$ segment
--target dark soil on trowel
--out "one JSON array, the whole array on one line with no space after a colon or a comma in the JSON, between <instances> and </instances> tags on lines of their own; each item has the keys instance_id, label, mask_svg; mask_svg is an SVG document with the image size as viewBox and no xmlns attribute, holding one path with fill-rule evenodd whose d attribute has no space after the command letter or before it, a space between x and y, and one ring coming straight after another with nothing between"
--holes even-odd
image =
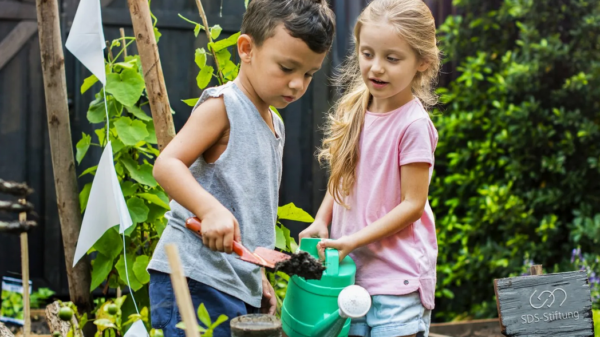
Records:
<instances>
[{"instance_id":1,"label":"dark soil on trowel","mask_svg":"<svg viewBox=\"0 0 600 337\"><path fill-rule=\"evenodd\" d=\"M304 251L299 252L291 255L291 258L287 260L279 262L275 265L275 270L283 272L291 276L296 275L304 278L307 280L313 279L320 280L326 267L322 263L313 257L308 253Z\"/></svg>"}]
</instances>

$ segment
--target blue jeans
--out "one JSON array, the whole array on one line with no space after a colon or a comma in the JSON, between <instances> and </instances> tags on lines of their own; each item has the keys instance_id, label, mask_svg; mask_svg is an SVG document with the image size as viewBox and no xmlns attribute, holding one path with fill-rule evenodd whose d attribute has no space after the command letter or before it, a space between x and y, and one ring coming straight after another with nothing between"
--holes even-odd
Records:
<instances>
[{"instance_id":1,"label":"blue jeans","mask_svg":"<svg viewBox=\"0 0 600 337\"><path fill-rule=\"evenodd\" d=\"M420 299L419 292L414 292L409 294L397 296L387 295L378 295L372 296L372 305L370 310L365 317L354 320L352 320L349 336L374 337L386 337L407 336L415 334L418 337L427 337L429 334L429 329L431 318L431 311L424 308Z\"/></svg>"},{"instance_id":2,"label":"blue jeans","mask_svg":"<svg viewBox=\"0 0 600 337\"><path fill-rule=\"evenodd\" d=\"M259 309L253 307L234 297L202 283L193 280L188 278L187 280L195 312L202 302L207 310L212 322L215 322L222 313L227 316L228 320L218 326L214 331L213 337L231 337L230 320L236 317L248 314L258 313ZM153 329L162 329L165 337L185 336L184 330L175 327L182 319L175 298L174 293L169 274L163 273L149 269L150 275L149 291L151 310L151 320ZM205 327L202 323L201 326Z\"/></svg>"}]
</instances>

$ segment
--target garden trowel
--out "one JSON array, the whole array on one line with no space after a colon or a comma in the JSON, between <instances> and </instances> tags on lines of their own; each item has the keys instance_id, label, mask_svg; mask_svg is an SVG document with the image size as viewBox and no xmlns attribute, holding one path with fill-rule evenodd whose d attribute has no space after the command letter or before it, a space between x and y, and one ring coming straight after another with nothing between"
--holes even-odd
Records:
<instances>
[{"instance_id":1,"label":"garden trowel","mask_svg":"<svg viewBox=\"0 0 600 337\"><path fill-rule=\"evenodd\" d=\"M233 250L238 256L239 254L241 260L274 270L276 263L290 259L291 256L280 252L262 247L258 247L252 252L239 242L233 240ZM201 220L196 217L191 217L186 220L186 227L200 237L201 237Z\"/></svg>"}]
</instances>

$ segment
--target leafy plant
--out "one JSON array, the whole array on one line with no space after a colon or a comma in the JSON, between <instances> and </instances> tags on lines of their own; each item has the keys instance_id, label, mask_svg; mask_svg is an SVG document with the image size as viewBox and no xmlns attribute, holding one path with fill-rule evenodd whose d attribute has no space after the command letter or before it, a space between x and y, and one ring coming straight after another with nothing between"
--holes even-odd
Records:
<instances>
[{"instance_id":1,"label":"leafy plant","mask_svg":"<svg viewBox=\"0 0 600 337\"><path fill-rule=\"evenodd\" d=\"M6 290L2 290L2 304L0 314L2 317L11 318L19 320L23 320L23 302L22 293Z\"/></svg>"},{"instance_id":2,"label":"leafy plant","mask_svg":"<svg viewBox=\"0 0 600 337\"><path fill-rule=\"evenodd\" d=\"M169 208L169 198L153 177L153 159L159 154L153 120L143 109L149 104L139 55L131 55L121 58L124 49L134 41L134 37L126 37L127 45L121 47L121 39L114 40L109 48L106 63L107 82L105 87L95 94L95 99L90 104L87 114L88 121L93 124L105 124L95 131L95 142L92 142L92 136L84 133L77 145L77 160L79 164L91 146L103 147L111 140L115 168L128 209L134 224L125 233L125 244L118 230L118 226L113 227L102 236L88 253L93 254L91 291L104 284L103 290L106 295L108 288L126 287L128 274L130 289L140 295L138 302L148 298L147 284L151 278L146 269L155 246L167 223L164 214ZM86 208L92 183L87 183L80 194L82 213ZM93 75L85 79L81 89L81 93L87 92L98 79ZM106 127L105 96L108 108L109 122L109 139L106 139ZM79 177L95 173L97 165L85 170ZM122 247L126 247L127 262ZM113 49L119 50L113 58Z\"/></svg>"},{"instance_id":3,"label":"leafy plant","mask_svg":"<svg viewBox=\"0 0 600 337\"><path fill-rule=\"evenodd\" d=\"M151 331L151 335L156 334L150 326L149 314L147 306L142 308L139 314L136 313L129 315L127 320L123 320L123 305L126 299L126 295L118 298L110 300L100 299L95 310L95 319L93 323L96 325L98 329L96 335L98 337L122 336L126 333L126 328L137 321L141 320L144 324L147 330Z\"/></svg>"},{"instance_id":4,"label":"leafy plant","mask_svg":"<svg viewBox=\"0 0 600 337\"><path fill-rule=\"evenodd\" d=\"M206 308L202 302L197 310L197 315L200 321L204 326L198 325L198 329L202 336L208 337L212 337L214 330L220 325L225 322L229 319L226 315L221 314L213 323L208 312ZM185 324L182 322L180 322L175 326L180 329L185 329Z\"/></svg>"},{"instance_id":5,"label":"leafy plant","mask_svg":"<svg viewBox=\"0 0 600 337\"><path fill-rule=\"evenodd\" d=\"M33 310L34 309L45 307L46 303L47 305L47 300L55 294L56 293L48 288L40 288L37 290L32 292L30 296L30 306Z\"/></svg>"},{"instance_id":6,"label":"leafy plant","mask_svg":"<svg viewBox=\"0 0 600 337\"><path fill-rule=\"evenodd\" d=\"M436 152L436 169L431 185L431 205L436 215L439 247L436 315L444 321L462 317L484 318L497 316L491 284L493 279L507 276L521 267L523 252L549 270L567 270L571 248L578 245L584 251L596 254L600 221L598 207L600 184L600 104L597 99L600 94L600 57L597 48L600 25L600 3L582 0L567 0L559 2L524 0L487 1L455 0L458 15L450 16L439 29L441 48L458 69L450 84L438 91L444 104L435 114L433 120L439 131L439 142Z\"/></svg>"}]
</instances>

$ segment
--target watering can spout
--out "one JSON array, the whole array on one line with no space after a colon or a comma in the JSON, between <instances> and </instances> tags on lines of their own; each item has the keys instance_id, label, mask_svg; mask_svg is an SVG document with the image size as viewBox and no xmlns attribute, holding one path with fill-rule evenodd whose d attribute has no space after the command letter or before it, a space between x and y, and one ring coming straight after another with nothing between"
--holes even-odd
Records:
<instances>
[{"instance_id":1,"label":"watering can spout","mask_svg":"<svg viewBox=\"0 0 600 337\"><path fill-rule=\"evenodd\" d=\"M344 317L340 314L340 310L336 310L326 318L322 320L315 326L313 331L310 337L333 337L338 336L343 328L346 321L346 317Z\"/></svg>"}]
</instances>

